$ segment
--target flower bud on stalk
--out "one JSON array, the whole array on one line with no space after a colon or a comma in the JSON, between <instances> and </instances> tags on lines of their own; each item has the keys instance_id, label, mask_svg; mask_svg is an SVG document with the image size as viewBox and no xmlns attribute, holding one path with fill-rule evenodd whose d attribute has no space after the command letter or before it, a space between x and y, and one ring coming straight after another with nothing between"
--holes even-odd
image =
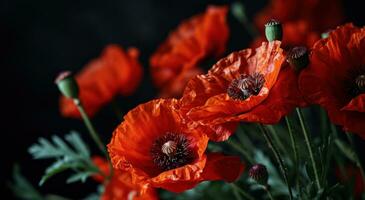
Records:
<instances>
[{"instance_id":1,"label":"flower bud on stalk","mask_svg":"<svg viewBox=\"0 0 365 200\"><path fill-rule=\"evenodd\" d=\"M294 70L298 72L304 68L309 64L309 54L307 48L303 46L298 46L300 47L295 47L290 50L287 56L287 61L291 66Z\"/></svg>"},{"instance_id":2,"label":"flower bud on stalk","mask_svg":"<svg viewBox=\"0 0 365 200\"><path fill-rule=\"evenodd\" d=\"M105 155L109 162L110 168L110 170L113 170L111 164L109 156L106 149L97 132L84 109L79 98L79 88L77 83L75 79L70 71L64 71L59 74L55 81L60 91L65 97L70 98L73 100L75 105L79 111L81 115L85 125L88 130L90 135L95 142L99 148ZM107 178L110 179L111 175Z\"/></svg>"},{"instance_id":3,"label":"flower bud on stalk","mask_svg":"<svg viewBox=\"0 0 365 200\"><path fill-rule=\"evenodd\" d=\"M79 95L79 89L78 85L71 72L69 71L63 71L65 72L61 72L57 77L55 81L55 83L58 87L61 92L65 97L74 99L78 99Z\"/></svg>"},{"instance_id":4,"label":"flower bud on stalk","mask_svg":"<svg viewBox=\"0 0 365 200\"><path fill-rule=\"evenodd\" d=\"M265 33L266 37L269 42L276 40L277 40L281 41L283 36L283 30L282 25L279 21L272 19L270 21L265 24Z\"/></svg>"},{"instance_id":5,"label":"flower bud on stalk","mask_svg":"<svg viewBox=\"0 0 365 200\"><path fill-rule=\"evenodd\" d=\"M268 173L266 167L264 165L260 164L256 164L252 166L249 171L249 177L254 180L259 184L265 186L267 186L268 177Z\"/></svg>"}]
</instances>

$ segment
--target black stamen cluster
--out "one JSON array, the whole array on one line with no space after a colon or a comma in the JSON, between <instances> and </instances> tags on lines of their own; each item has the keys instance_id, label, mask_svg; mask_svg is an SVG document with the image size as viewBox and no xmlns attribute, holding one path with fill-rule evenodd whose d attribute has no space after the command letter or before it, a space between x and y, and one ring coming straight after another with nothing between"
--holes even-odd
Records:
<instances>
[{"instance_id":1,"label":"black stamen cluster","mask_svg":"<svg viewBox=\"0 0 365 200\"><path fill-rule=\"evenodd\" d=\"M177 168L193 162L196 157L192 148L191 147L191 142L185 135L181 134L173 133L169 132L155 140L151 148L150 152L153 161L156 166L160 169L164 171ZM169 141L172 141L176 143L176 149L173 154L167 155L162 150L162 146Z\"/></svg>"},{"instance_id":2,"label":"black stamen cluster","mask_svg":"<svg viewBox=\"0 0 365 200\"><path fill-rule=\"evenodd\" d=\"M252 75L242 74L237 78L233 80L232 81L229 86L228 85L227 92L228 96L235 100L244 100L251 96L252 95L258 95L262 88L264 84L265 80L263 75L259 73L255 73Z\"/></svg>"}]
</instances>

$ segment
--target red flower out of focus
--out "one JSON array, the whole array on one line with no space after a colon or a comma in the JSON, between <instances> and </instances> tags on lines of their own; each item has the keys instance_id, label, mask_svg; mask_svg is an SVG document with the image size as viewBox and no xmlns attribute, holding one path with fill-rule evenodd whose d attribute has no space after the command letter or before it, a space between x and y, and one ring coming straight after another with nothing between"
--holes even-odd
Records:
<instances>
[{"instance_id":1,"label":"red flower out of focus","mask_svg":"<svg viewBox=\"0 0 365 200\"><path fill-rule=\"evenodd\" d=\"M291 68L286 66L281 68L285 58L283 51L280 47L280 41L276 41L269 43L262 43L262 46L255 50L247 49L233 53L217 62L207 74L197 76L188 83L181 101L182 110L184 107L193 108L186 113L193 121L197 121L201 124L208 126L212 126L236 121L257 122L269 124L278 122L281 118L297 106L301 106L306 105L302 99L297 86L297 76ZM210 135L211 139L219 141L227 139L231 132L226 131L225 134L217 135ZM216 132L212 134L221 134Z\"/></svg>"},{"instance_id":2,"label":"red flower out of focus","mask_svg":"<svg viewBox=\"0 0 365 200\"><path fill-rule=\"evenodd\" d=\"M176 97L180 96L186 85L189 80L197 75L204 73L202 72L204 71L199 68L191 68L193 69L188 69L183 71L168 84L164 87L162 88L160 92L160 96L161 98Z\"/></svg>"},{"instance_id":3,"label":"red flower out of focus","mask_svg":"<svg viewBox=\"0 0 365 200\"><path fill-rule=\"evenodd\" d=\"M282 46L287 49L296 46L302 46L311 47L314 43L320 39L320 33L312 30L309 23L307 21L303 20L297 20L299 21L287 22L286 22L282 24L283 28L283 35ZM266 41L266 38L263 36L259 36L261 37L257 37L251 44L251 47L254 48L261 45L262 42Z\"/></svg>"},{"instance_id":4,"label":"red flower out of focus","mask_svg":"<svg viewBox=\"0 0 365 200\"><path fill-rule=\"evenodd\" d=\"M240 161L239 157L231 156L227 156L217 153L205 154L208 142L208 138L205 133L209 130L201 126L191 129L184 123L185 119L181 118L178 107L178 101L175 99L157 99L141 105L132 110L124 117L124 121L115 130L111 141L108 145L108 149L114 168L121 170L125 170L131 173L133 181L146 187L155 187L164 189L175 192L181 192L194 187L199 183L206 180L223 180L231 182L238 178L243 170L244 166Z\"/></svg>"},{"instance_id":5,"label":"red flower out of focus","mask_svg":"<svg viewBox=\"0 0 365 200\"><path fill-rule=\"evenodd\" d=\"M341 182L349 184L349 181L354 181L354 195L356 199L361 197L361 196L364 191L364 184L361 173L359 169L355 167L350 165L345 168L345 171L346 175L342 174L339 168L336 169L335 173L337 177L338 178L339 178Z\"/></svg>"},{"instance_id":6,"label":"red flower out of focus","mask_svg":"<svg viewBox=\"0 0 365 200\"><path fill-rule=\"evenodd\" d=\"M131 95L136 89L138 87L143 75L143 70L138 60L139 51L135 48L129 48L126 53L120 46L114 45L108 45L103 51L103 52L99 58L93 60L85 66L83 70L75 76L75 78L79 86L80 92L80 99L88 115L92 117L103 106L112 100L112 98L119 94L125 96ZM64 97L61 97L60 102L60 110L62 115L66 117L80 118L81 116L77 108L74 104L73 101Z\"/></svg>"},{"instance_id":7,"label":"red flower out of focus","mask_svg":"<svg viewBox=\"0 0 365 200\"><path fill-rule=\"evenodd\" d=\"M257 37L251 45L251 47L256 47L260 45L262 41L265 41L264 32L265 25L270 19L275 19L281 22L283 26L283 40L282 46L285 48L297 46L302 46L311 47L319 38L320 40L321 33L325 32L335 27L343 21L344 17L340 0L270 0L268 6L255 16L255 23L261 34L261 36Z\"/></svg>"},{"instance_id":8,"label":"red flower out of focus","mask_svg":"<svg viewBox=\"0 0 365 200\"><path fill-rule=\"evenodd\" d=\"M335 27L342 22L344 18L342 8L341 1L339 0L275 0L270 0L269 4L259 13L255 17L255 23L262 33L263 32L264 26L270 19L276 19L283 23L294 22L300 20L306 21L311 29L315 31L322 32Z\"/></svg>"},{"instance_id":9,"label":"red flower out of focus","mask_svg":"<svg viewBox=\"0 0 365 200\"><path fill-rule=\"evenodd\" d=\"M310 103L318 104L326 109L332 122L343 126L345 131L353 132L365 139L365 61L364 57L365 47L365 29L356 27L351 24L346 24L338 28L330 33L328 38L320 40L313 46L310 58L310 65L301 72L299 80L299 88Z\"/></svg>"},{"instance_id":10,"label":"red flower out of focus","mask_svg":"<svg viewBox=\"0 0 365 200\"><path fill-rule=\"evenodd\" d=\"M131 200L129 199L138 200L158 200L157 194L155 190L151 188L145 189L143 195L140 191L142 190L141 186L132 183L131 175L127 172L119 170L114 170L113 175L110 181L105 183L105 189L100 199L103 200L117 200L126 199ZM103 173L108 176L110 174L109 165L107 161L103 157L96 156L92 158L94 163L99 169ZM100 175L96 175L92 177L99 182L104 182L104 177Z\"/></svg>"},{"instance_id":11,"label":"red flower out of focus","mask_svg":"<svg viewBox=\"0 0 365 200\"><path fill-rule=\"evenodd\" d=\"M180 96L183 90L179 85L185 86L188 80L201 71L192 69L197 68L200 62L210 56L217 57L224 53L229 34L229 30L226 20L228 9L226 6L209 6L206 11L206 12L195 16L181 23L168 37L151 57L150 60L150 67L154 83L157 88L161 89L164 97L168 96L173 97Z\"/></svg>"}]
</instances>

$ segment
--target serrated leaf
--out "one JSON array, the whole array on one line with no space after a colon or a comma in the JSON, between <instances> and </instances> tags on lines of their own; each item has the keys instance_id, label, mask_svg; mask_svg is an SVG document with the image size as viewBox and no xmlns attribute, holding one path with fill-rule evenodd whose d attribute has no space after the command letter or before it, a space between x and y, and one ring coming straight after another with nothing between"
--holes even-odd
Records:
<instances>
[{"instance_id":1,"label":"serrated leaf","mask_svg":"<svg viewBox=\"0 0 365 200\"><path fill-rule=\"evenodd\" d=\"M80 182L84 183L88 177L94 174L93 172L88 172L88 171L86 172L77 172L77 173L70 176L66 181L66 183L73 183L78 181L82 181Z\"/></svg>"},{"instance_id":2,"label":"serrated leaf","mask_svg":"<svg viewBox=\"0 0 365 200\"><path fill-rule=\"evenodd\" d=\"M44 138L39 138L38 140L39 144L33 144L28 150L29 153L32 154L33 158L36 159L43 159L57 157L61 156L65 153L58 151L49 141Z\"/></svg>"},{"instance_id":3,"label":"serrated leaf","mask_svg":"<svg viewBox=\"0 0 365 200\"><path fill-rule=\"evenodd\" d=\"M77 173L73 175L67 180L67 183L78 181L85 181L87 177L98 172L98 169L94 165L90 157L90 152L87 146L83 141L79 135L79 134L73 131L69 134L65 135L65 140L64 140L57 136L52 136L51 142L43 137L38 140L38 144L34 144L29 148L29 152L32 154L34 159L39 159L54 158L55 162L50 165L45 171L45 173L40 181L39 185L43 185L45 181L46 181L53 176L67 170L72 170Z\"/></svg>"},{"instance_id":4,"label":"serrated leaf","mask_svg":"<svg viewBox=\"0 0 365 200\"><path fill-rule=\"evenodd\" d=\"M77 168L81 166L81 164L77 163L72 163L62 160L60 160L54 163L46 169L46 171L41 180L39 183L40 186L44 184L45 180L46 181L53 176L69 169L73 169Z\"/></svg>"},{"instance_id":5,"label":"serrated leaf","mask_svg":"<svg viewBox=\"0 0 365 200\"><path fill-rule=\"evenodd\" d=\"M78 152L85 157L90 157L90 152L88 147L82 140L78 134L74 131L73 130L70 134L65 136L65 138L76 150Z\"/></svg>"}]
</instances>

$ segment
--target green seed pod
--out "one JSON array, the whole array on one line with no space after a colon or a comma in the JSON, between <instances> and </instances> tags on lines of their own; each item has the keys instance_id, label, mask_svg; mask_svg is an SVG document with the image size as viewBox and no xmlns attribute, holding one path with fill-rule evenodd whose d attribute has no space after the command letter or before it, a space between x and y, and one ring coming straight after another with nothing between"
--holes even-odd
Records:
<instances>
[{"instance_id":1,"label":"green seed pod","mask_svg":"<svg viewBox=\"0 0 365 200\"><path fill-rule=\"evenodd\" d=\"M269 42L276 40L277 40L281 41L283 36L283 32L282 25L279 21L272 19L270 21L265 24L265 33L266 37Z\"/></svg>"}]
</instances>

